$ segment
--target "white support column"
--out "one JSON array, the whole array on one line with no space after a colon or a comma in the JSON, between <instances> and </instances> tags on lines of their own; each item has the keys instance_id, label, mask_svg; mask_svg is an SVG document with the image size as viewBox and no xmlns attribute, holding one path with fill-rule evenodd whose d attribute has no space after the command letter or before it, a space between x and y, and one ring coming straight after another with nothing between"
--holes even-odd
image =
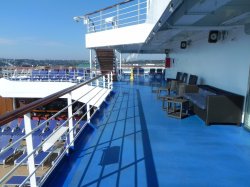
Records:
<instances>
[{"instance_id":1,"label":"white support column","mask_svg":"<svg viewBox=\"0 0 250 187\"><path fill-rule=\"evenodd\" d=\"M69 134L69 141L71 145L72 148L74 145L74 143L72 143L74 139L74 134L72 133L74 133L72 129L73 129L73 122L72 113L73 115L72 108L72 104L71 106L72 102L72 95L73 94L69 93L67 98L68 106L68 114L69 122L68 120L69 126L69 131L71 131Z\"/></svg>"},{"instance_id":2,"label":"white support column","mask_svg":"<svg viewBox=\"0 0 250 187\"><path fill-rule=\"evenodd\" d=\"M151 3L150 0L147 0L147 18L145 19L147 19L149 14L150 4Z\"/></svg>"},{"instance_id":3,"label":"white support column","mask_svg":"<svg viewBox=\"0 0 250 187\"><path fill-rule=\"evenodd\" d=\"M122 75L122 67L121 69L122 61L122 54L121 52L119 56L120 56L119 62L120 61L119 67L120 69L120 78Z\"/></svg>"},{"instance_id":4,"label":"white support column","mask_svg":"<svg viewBox=\"0 0 250 187\"><path fill-rule=\"evenodd\" d=\"M110 74L106 75L108 76L107 80L107 84L108 84L107 88L110 89Z\"/></svg>"},{"instance_id":5,"label":"white support column","mask_svg":"<svg viewBox=\"0 0 250 187\"><path fill-rule=\"evenodd\" d=\"M112 91L113 87L113 73L111 71L110 76L110 81L111 85L110 88Z\"/></svg>"},{"instance_id":6,"label":"white support column","mask_svg":"<svg viewBox=\"0 0 250 187\"><path fill-rule=\"evenodd\" d=\"M92 70L92 49L90 49L90 54L89 59L90 57L89 61L90 75L89 75L92 80L92 72L91 74ZM92 86L92 81L91 84Z\"/></svg>"},{"instance_id":7,"label":"white support column","mask_svg":"<svg viewBox=\"0 0 250 187\"><path fill-rule=\"evenodd\" d=\"M27 134L31 132L32 131L31 124L31 117L30 113L28 113L24 115L25 129L25 133ZM28 155L32 153L34 149L33 147L33 143L32 134L30 134L30 135L26 137L26 141L27 153ZM28 159L28 164L29 174L33 173L35 171L34 154L34 152ZM36 177L35 172L30 178L30 183L31 187L35 187L37 186L36 181Z\"/></svg>"},{"instance_id":8,"label":"white support column","mask_svg":"<svg viewBox=\"0 0 250 187\"><path fill-rule=\"evenodd\" d=\"M96 79L96 86L99 87L99 79Z\"/></svg>"},{"instance_id":9,"label":"white support column","mask_svg":"<svg viewBox=\"0 0 250 187\"><path fill-rule=\"evenodd\" d=\"M117 50L115 50L115 72L116 72L116 74L117 74L119 68L118 68L118 58L117 58L117 53L119 52ZM117 76L117 75L116 76Z\"/></svg>"},{"instance_id":10,"label":"white support column","mask_svg":"<svg viewBox=\"0 0 250 187\"><path fill-rule=\"evenodd\" d=\"M104 74L103 79L103 88L105 88L106 87L105 76Z\"/></svg>"},{"instance_id":11,"label":"white support column","mask_svg":"<svg viewBox=\"0 0 250 187\"><path fill-rule=\"evenodd\" d=\"M87 120L89 124L90 121L90 106L87 102Z\"/></svg>"}]
</instances>

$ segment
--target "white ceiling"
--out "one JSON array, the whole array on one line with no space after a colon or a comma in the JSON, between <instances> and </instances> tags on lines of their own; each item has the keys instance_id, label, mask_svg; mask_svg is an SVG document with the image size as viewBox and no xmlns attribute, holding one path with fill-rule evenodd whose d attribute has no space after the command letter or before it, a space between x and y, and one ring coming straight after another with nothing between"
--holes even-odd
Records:
<instances>
[{"instance_id":1,"label":"white ceiling","mask_svg":"<svg viewBox=\"0 0 250 187\"><path fill-rule=\"evenodd\" d=\"M167 8L159 20L160 24L156 24L154 28L151 33L147 39L147 42L142 45L138 45L116 46L121 51L125 53L133 52L146 53L164 53L165 49L169 49L179 47L180 41L185 40L191 40L200 36L201 35L207 35L210 30L230 30L236 27L240 26L244 26L244 24L250 23L250 0L184 0L178 8L174 9L170 17L168 16L170 11Z\"/></svg>"}]
</instances>

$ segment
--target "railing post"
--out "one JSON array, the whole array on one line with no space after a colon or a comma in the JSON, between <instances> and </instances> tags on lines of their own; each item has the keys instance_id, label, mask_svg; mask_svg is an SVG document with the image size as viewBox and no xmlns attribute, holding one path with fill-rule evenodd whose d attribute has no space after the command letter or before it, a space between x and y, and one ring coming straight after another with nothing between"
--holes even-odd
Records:
<instances>
[{"instance_id":1,"label":"railing post","mask_svg":"<svg viewBox=\"0 0 250 187\"><path fill-rule=\"evenodd\" d=\"M147 12L146 19L147 19L149 14L150 8L150 0L147 0L146 4L147 2Z\"/></svg>"},{"instance_id":2,"label":"railing post","mask_svg":"<svg viewBox=\"0 0 250 187\"><path fill-rule=\"evenodd\" d=\"M140 21L140 0L138 0L138 25Z\"/></svg>"},{"instance_id":3,"label":"railing post","mask_svg":"<svg viewBox=\"0 0 250 187\"><path fill-rule=\"evenodd\" d=\"M73 142L74 138L74 134L72 133L74 133L72 129L73 129L73 119L72 115L73 117L72 106L72 93L71 91L68 95L67 99L68 105L68 114L69 122L68 120L69 126L69 133L70 131L69 136L69 140L71 147L74 147L74 140Z\"/></svg>"},{"instance_id":4,"label":"railing post","mask_svg":"<svg viewBox=\"0 0 250 187\"><path fill-rule=\"evenodd\" d=\"M27 153L28 156L30 153L31 155L28 159L28 164L29 174L33 173L35 170L34 153L32 155L31 153L34 151L33 144L32 134L30 134L30 135L26 137L26 141ZM30 113L28 113L24 115L25 129L25 133L26 135L32 132L31 124L31 117ZM30 183L31 187L36 187L36 177L35 172L30 178Z\"/></svg>"},{"instance_id":5,"label":"railing post","mask_svg":"<svg viewBox=\"0 0 250 187\"><path fill-rule=\"evenodd\" d=\"M100 31L102 31L102 11L100 11Z\"/></svg>"},{"instance_id":6,"label":"railing post","mask_svg":"<svg viewBox=\"0 0 250 187\"><path fill-rule=\"evenodd\" d=\"M96 87L99 87L99 81L100 80L96 79Z\"/></svg>"},{"instance_id":7,"label":"railing post","mask_svg":"<svg viewBox=\"0 0 250 187\"><path fill-rule=\"evenodd\" d=\"M117 5L117 9L116 22L116 28L120 27L119 26L119 5Z\"/></svg>"},{"instance_id":8,"label":"railing post","mask_svg":"<svg viewBox=\"0 0 250 187\"><path fill-rule=\"evenodd\" d=\"M111 86L110 84L110 89L113 89L113 73L111 71L110 76L111 74L110 78Z\"/></svg>"},{"instance_id":9,"label":"railing post","mask_svg":"<svg viewBox=\"0 0 250 187\"><path fill-rule=\"evenodd\" d=\"M110 74L106 75L108 76L107 81L107 89L110 89Z\"/></svg>"},{"instance_id":10,"label":"railing post","mask_svg":"<svg viewBox=\"0 0 250 187\"><path fill-rule=\"evenodd\" d=\"M87 121L89 124L90 120L90 106L88 102L87 104Z\"/></svg>"},{"instance_id":11,"label":"railing post","mask_svg":"<svg viewBox=\"0 0 250 187\"><path fill-rule=\"evenodd\" d=\"M105 75L103 75L103 87L104 89L106 85L105 80Z\"/></svg>"},{"instance_id":12,"label":"railing post","mask_svg":"<svg viewBox=\"0 0 250 187\"><path fill-rule=\"evenodd\" d=\"M120 77L122 77L122 66L121 68L122 62L122 53L120 53L120 60L119 58L120 63L119 68L120 66Z\"/></svg>"},{"instance_id":13,"label":"railing post","mask_svg":"<svg viewBox=\"0 0 250 187\"><path fill-rule=\"evenodd\" d=\"M90 66L90 75L89 76L91 80L92 78L92 72L91 74L92 70L92 49L90 49L89 63L90 64L89 68ZM92 87L92 82L90 84Z\"/></svg>"}]
</instances>

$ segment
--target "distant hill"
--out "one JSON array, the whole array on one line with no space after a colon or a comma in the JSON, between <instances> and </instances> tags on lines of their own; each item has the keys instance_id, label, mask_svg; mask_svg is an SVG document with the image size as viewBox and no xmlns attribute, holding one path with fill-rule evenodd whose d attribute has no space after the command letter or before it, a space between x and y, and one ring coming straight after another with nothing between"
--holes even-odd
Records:
<instances>
[{"instance_id":1,"label":"distant hill","mask_svg":"<svg viewBox=\"0 0 250 187\"><path fill-rule=\"evenodd\" d=\"M1 58L0 61L0 65L1 67L6 66L17 66L22 67L47 66L77 66L85 64L89 64L89 62L85 60L50 60L43 60L25 59L7 59Z\"/></svg>"}]
</instances>

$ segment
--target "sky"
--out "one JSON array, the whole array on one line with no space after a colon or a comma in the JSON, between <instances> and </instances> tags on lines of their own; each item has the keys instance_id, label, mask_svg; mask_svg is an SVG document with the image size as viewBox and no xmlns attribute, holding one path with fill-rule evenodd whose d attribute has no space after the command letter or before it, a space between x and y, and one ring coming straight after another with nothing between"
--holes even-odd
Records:
<instances>
[{"instance_id":1,"label":"sky","mask_svg":"<svg viewBox=\"0 0 250 187\"><path fill-rule=\"evenodd\" d=\"M0 58L32 59L59 59L89 60L89 51L85 47L85 42L86 26L80 22L76 23L73 19L74 16L80 16L117 3L123 0L0 0Z\"/></svg>"}]
</instances>

